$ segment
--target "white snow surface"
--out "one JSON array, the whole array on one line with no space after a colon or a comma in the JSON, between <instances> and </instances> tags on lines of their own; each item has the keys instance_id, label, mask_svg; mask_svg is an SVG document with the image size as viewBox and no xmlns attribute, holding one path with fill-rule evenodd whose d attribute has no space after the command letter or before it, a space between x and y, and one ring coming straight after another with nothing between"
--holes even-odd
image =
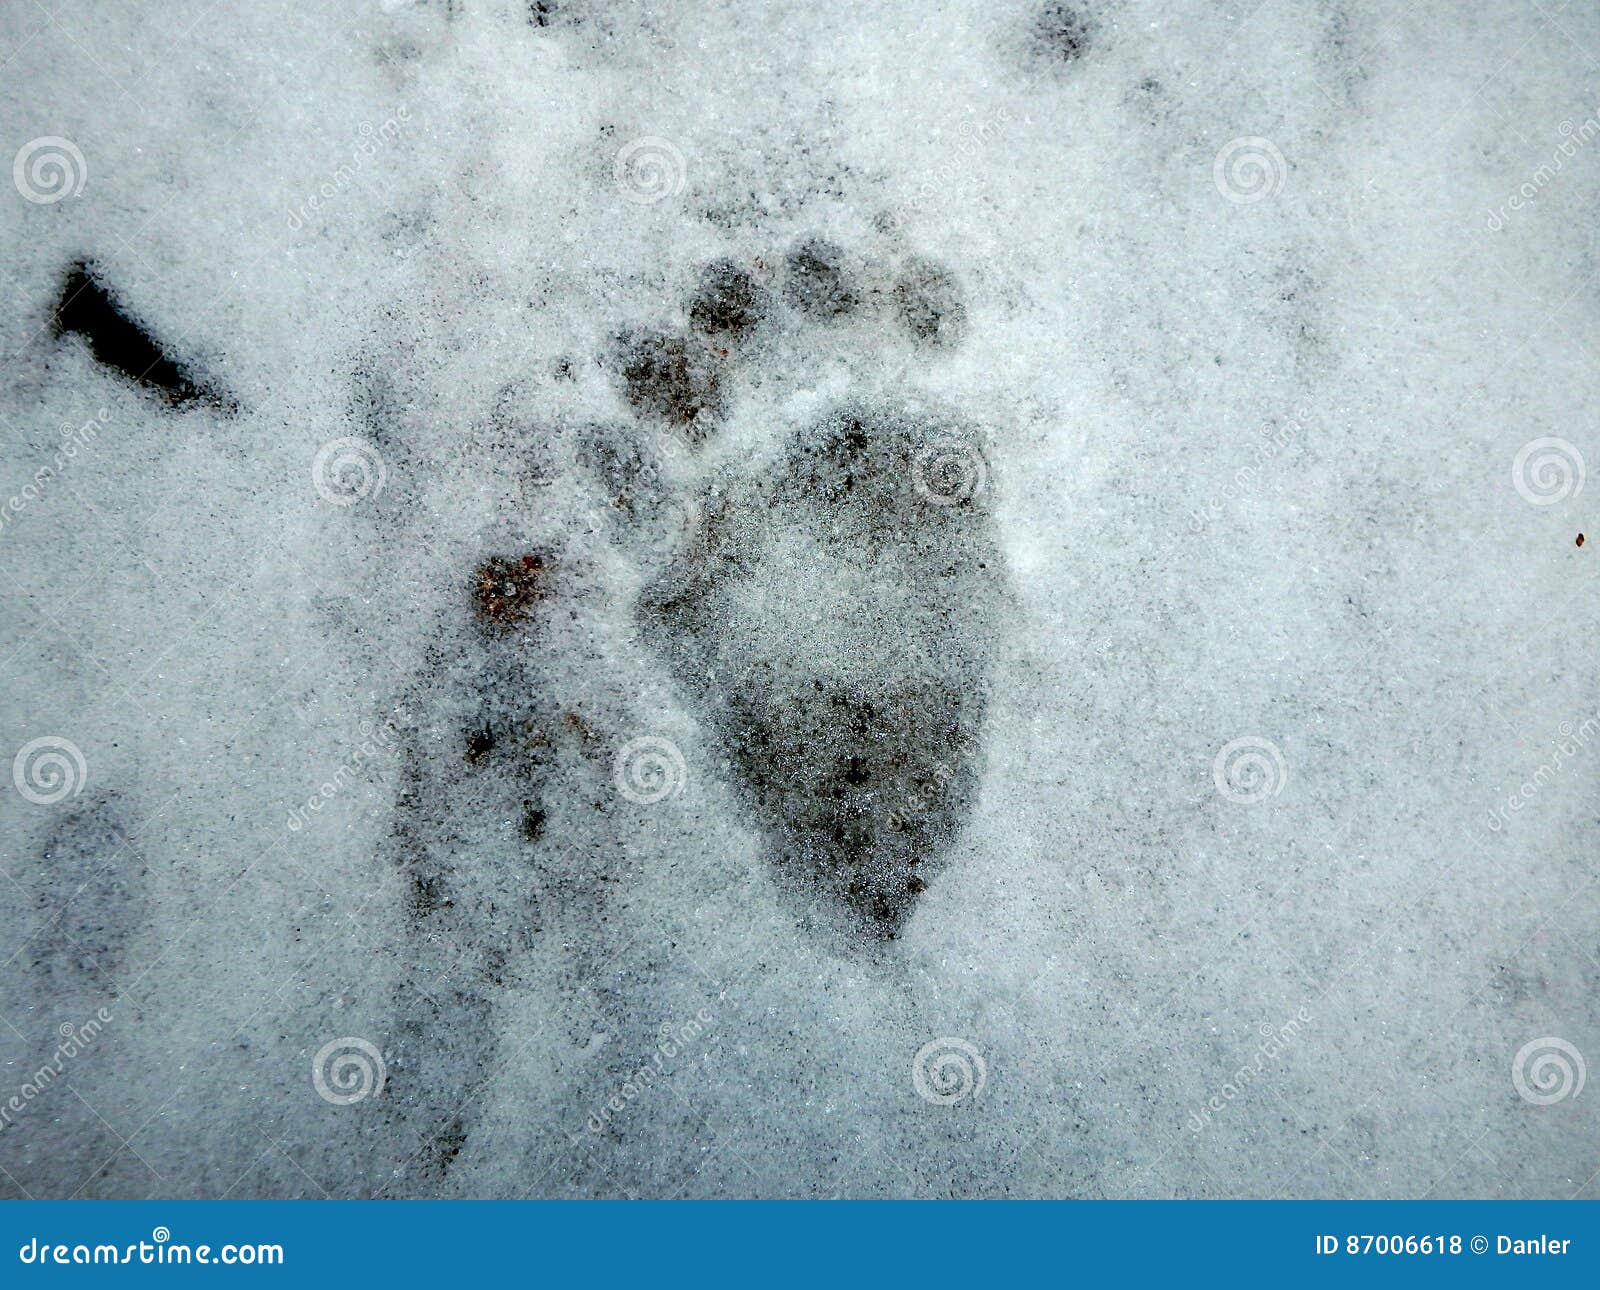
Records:
<instances>
[{"instance_id":1,"label":"white snow surface","mask_svg":"<svg viewBox=\"0 0 1600 1290\"><path fill-rule=\"evenodd\" d=\"M0 152L18 161L0 199L0 749L15 771L0 798L0 1150L0 1194L23 1196L1598 1197L1600 1006L1595 563L1599 293L1600 9L1330 0L1241 3L605 0L113 4L44 0L0 12ZM874 819L845 851L887 883L899 845L927 872L892 928L813 883L785 847L828 847L801 817L853 798L829 776L865 748ZM120 372L56 314L76 264L211 398L177 402ZM910 454L862 477L897 500L881 514L795 472L841 408ZM708 263L747 271L767 314L736 341L696 330L688 308ZM714 405L684 425L673 379L629 390L630 337L680 337L667 359L717 381ZM829 247L854 294L836 318L795 294L805 244ZM933 341L906 324L906 291L931 272L958 303ZM818 709L825 693L869 695L890 715ZM484 597L534 587L499 624ZM644 467L626 491L605 472L632 452ZM692 586L701 612L646 609ZM740 572L706 590L693 580L720 558ZM764 762L751 728L793 743Z\"/></svg>"}]
</instances>

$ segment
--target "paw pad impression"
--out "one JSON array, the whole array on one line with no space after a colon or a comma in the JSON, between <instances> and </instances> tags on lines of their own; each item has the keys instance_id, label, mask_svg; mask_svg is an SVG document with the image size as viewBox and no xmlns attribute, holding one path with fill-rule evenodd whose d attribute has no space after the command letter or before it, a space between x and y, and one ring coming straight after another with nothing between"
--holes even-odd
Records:
<instances>
[{"instance_id":1,"label":"paw pad impression","mask_svg":"<svg viewBox=\"0 0 1600 1290\"><path fill-rule=\"evenodd\" d=\"M702 505L699 528L640 600L640 620L726 751L736 788L762 830L779 883L873 937L895 937L970 814L978 787L987 686L1002 593L1001 563L988 506L988 471L978 436L970 428L877 402L840 408L792 435L775 470L713 484Z\"/></svg>"}]
</instances>

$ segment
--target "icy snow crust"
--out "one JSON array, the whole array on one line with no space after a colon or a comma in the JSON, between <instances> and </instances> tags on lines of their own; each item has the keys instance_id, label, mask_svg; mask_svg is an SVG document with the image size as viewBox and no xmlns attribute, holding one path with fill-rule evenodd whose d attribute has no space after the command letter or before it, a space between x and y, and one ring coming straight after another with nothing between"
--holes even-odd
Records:
<instances>
[{"instance_id":1,"label":"icy snow crust","mask_svg":"<svg viewBox=\"0 0 1600 1290\"><path fill-rule=\"evenodd\" d=\"M1552 438L1595 461L1594 238L1600 13L1453 4L623 3L436 3L9 6L0 18L4 147L54 156L57 174L19 162L4 194L0 720L18 780L0 799L0 1194L46 1196L1594 1196L1600 1137L1581 1063L1600 1058L1594 845L1593 544L1578 546L1594 493L1531 470L1519 449ZM1557 1038L1555 1068L1524 1054Z\"/></svg>"}]
</instances>

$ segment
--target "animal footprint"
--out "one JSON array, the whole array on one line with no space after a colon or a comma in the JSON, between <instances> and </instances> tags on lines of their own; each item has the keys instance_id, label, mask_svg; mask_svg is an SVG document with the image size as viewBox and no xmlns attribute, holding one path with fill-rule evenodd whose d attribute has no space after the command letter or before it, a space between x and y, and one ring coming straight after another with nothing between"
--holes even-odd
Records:
<instances>
[{"instance_id":1,"label":"animal footprint","mask_svg":"<svg viewBox=\"0 0 1600 1290\"><path fill-rule=\"evenodd\" d=\"M800 417L775 444L773 466L705 472L710 441L733 425L745 376L771 377L797 340L823 336L848 347L852 325L889 324L916 350L956 343L966 317L955 278L917 259L880 273L813 239L802 243L770 273L724 260L708 265L684 300L681 325L626 332L608 355L623 419L561 426L557 456L582 471L604 502L574 526L518 497L504 525L478 543L419 668L400 742L404 784L395 804L392 849L407 917L388 1053L388 1126L372 1150L407 1149L371 1170L384 1194L437 1194L457 1173L501 1058L496 1003L524 971L553 971L578 992L614 972L604 925L636 881L613 777L618 750L641 729L628 687L589 687L607 621L651 647L634 658L606 657L606 676L649 676L664 658L705 728L724 750L732 788L761 832L774 877L809 928L871 939L896 937L970 814L979 782L987 688L1002 592L982 434L957 419L896 398L858 397L821 416ZM645 580L630 614L621 612L605 559L588 559L584 530L601 529ZM630 1034L630 1006L599 991L593 1003L609 1033ZM536 947L563 966L532 966ZM543 494L543 473L520 486Z\"/></svg>"},{"instance_id":2,"label":"animal footprint","mask_svg":"<svg viewBox=\"0 0 1600 1290\"><path fill-rule=\"evenodd\" d=\"M696 518L671 559L654 573L636 608L637 620L724 749L737 793L762 831L779 886L798 898L809 919L888 939L897 936L971 812L979 777L987 688L1003 585L989 505L987 458L977 429L895 398L860 397L790 431L771 467L720 472L686 511ZM802 326L835 328L855 312L890 314L918 345L953 346L965 329L966 313L955 277L927 261L911 261L890 283L876 282L831 244L809 239L790 252L776 292L725 260L709 267L688 311L692 325L719 337L744 337L771 323L778 298ZM628 374L628 398L640 407Z\"/></svg>"}]
</instances>

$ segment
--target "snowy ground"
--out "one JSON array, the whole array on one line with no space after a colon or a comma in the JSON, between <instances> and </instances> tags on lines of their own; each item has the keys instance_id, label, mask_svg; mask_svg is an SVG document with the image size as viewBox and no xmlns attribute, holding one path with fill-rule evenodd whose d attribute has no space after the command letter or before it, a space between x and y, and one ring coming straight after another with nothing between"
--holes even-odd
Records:
<instances>
[{"instance_id":1,"label":"snowy ground","mask_svg":"<svg viewBox=\"0 0 1600 1290\"><path fill-rule=\"evenodd\" d=\"M14 160L0 267L0 730L14 773L0 804L0 1194L44 1196L1593 1196L1600 1194L1600 951L1595 829L1600 703L1590 673L1600 521L1592 518L1599 307L1600 9L1569 3L844 3L366 0L348 6L26 0L0 11L0 146Z\"/></svg>"}]
</instances>

